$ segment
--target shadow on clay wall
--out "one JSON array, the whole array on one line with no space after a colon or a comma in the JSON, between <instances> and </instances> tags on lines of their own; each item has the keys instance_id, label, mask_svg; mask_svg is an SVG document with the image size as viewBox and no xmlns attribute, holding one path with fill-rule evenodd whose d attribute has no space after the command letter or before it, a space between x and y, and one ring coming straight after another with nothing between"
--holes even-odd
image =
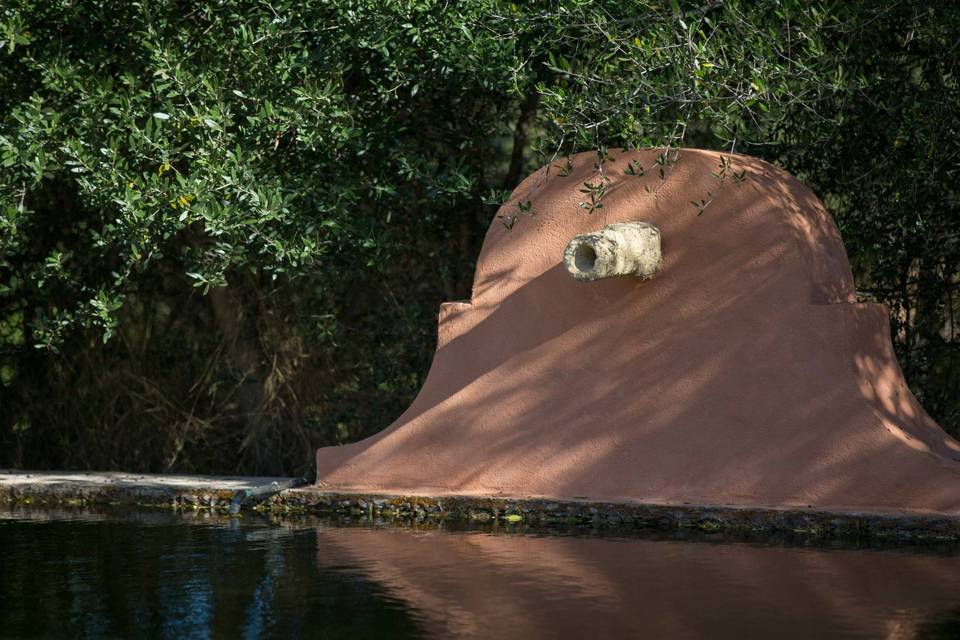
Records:
<instances>
[{"instance_id":1,"label":"shadow on clay wall","mask_svg":"<svg viewBox=\"0 0 960 640\"><path fill-rule=\"evenodd\" d=\"M929 419L902 383L883 320L866 305L852 304L853 284L839 234L813 193L769 174L770 166L745 157L737 160L751 172L746 185L727 188L701 217L692 207L657 220L663 230L664 264L661 273L645 283L627 277L590 283L575 282L563 271L558 250L555 265L528 281L514 279L515 263L487 265L481 255L472 304L458 306L450 322L466 324L459 334L442 340L429 376L418 398L391 428L360 445L398 441L407 450L438 450L458 464L441 469L446 486L470 486L496 468L507 487L523 485L525 469L538 465L547 471L541 481L567 497L591 485L601 493L641 467L648 484L640 489L644 496L685 495L696 502L701 486L734 487L730 499L766 494L771 500L796 503L805 499L841 506L850 495L887 496L924 481L925 466L941 464L938 455L960 460L960 448ZM749 205L753 194L774 194L773 214L783 216L786 224L745 226L743 217L719 214L725 197ZM551 232L530 219L515 227L509 240L514 248L538 242L537 234ZM566 190L555 189L538 199L536 207L587 216L571 206ZM658 186L683 195L702 191L702 176L695 172ZM609 210L630 206L622 175L606 196ZM373 469L389 461L391 446L366 449L363 464ZM518 188L515 200L535 196L543 180L535 175ZM483 438L490 423L517 426ZM444 428L412 430L403 427L426 420ZM567 180L583 181L591 169L585 163ZM862 384L864 377L885 381L883 389ZM897 437L880 438L883 428ZM468 318L481 310L479 322ZM683 439L674 431L683 424ZM678 475L678 461L687 467Z\"/></svg>"}]
</instances>

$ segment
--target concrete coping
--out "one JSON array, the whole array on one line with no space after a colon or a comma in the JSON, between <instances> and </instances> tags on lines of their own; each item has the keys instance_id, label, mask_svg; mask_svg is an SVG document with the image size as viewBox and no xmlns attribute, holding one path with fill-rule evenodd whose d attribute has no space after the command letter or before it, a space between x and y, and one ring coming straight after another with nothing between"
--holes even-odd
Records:
<instances>
[{"instance_id":1,"label":"concrete coping","mask_svg":"<svg viewBox=\"0 0 960 640\"><path fill-rule=\"evenodd\" d=\"M837 512L811 509L717 505L613 503L577 499L571 500L470 496L428 496L345 494L305 485L301 478L182 476L143 474L66 472L0 472L0 504L42 506L61 508L109 505L204 510L233 514L243 510L282 516L329 515L374 521L498 523L548 527L586 525L613 531L638 530L691 530L722 534L760 536L797 535L821 540L860 541L912 544L960 543L960 518L941 514Z\"/></svg>"}]
</instances>

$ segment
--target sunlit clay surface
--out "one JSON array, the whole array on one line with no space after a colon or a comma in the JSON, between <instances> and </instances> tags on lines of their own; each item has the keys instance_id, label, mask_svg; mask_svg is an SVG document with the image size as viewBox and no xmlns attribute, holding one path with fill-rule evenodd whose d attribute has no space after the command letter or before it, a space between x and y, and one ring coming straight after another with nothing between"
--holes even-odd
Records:
<instances>
[{"instance_id":1,"label":"sunlit clay surface","mask_svg":"<svg viewBox=\"0 0 960 640\"><path fill-rule=\"evenodd\" d=\"M534 216L522 215L510 231L496 219L488 231L477 266L471 301L444 304L440 311L437 354L421 392L408 410L383 432L355 444L318 450L318 486L338 492L572 498L622 502L791 507L881 513L960 514L960 446L932 421L906 387L892 348L886 307L856 302L852 275L838 230L822 204L810 190L769 163L732 155L732 172L744 172L741 185L728 176L722 186L711 175L720 164L720 154L686 149L661 180L655 166L656 151L614 152L603 171L611 178L602 207L591 214L581 208L583 182L598 180L593 153L574 156L570 172L539 170L521 183L500 213L513 216L529 200ZM574 281L560 263L572 237L627 220L652 223L662 231L663 263L651 280L622 276L594 282ZM647 168L644 178L624 174L628 160ZM708 190L716 197L700 216L692 202L708 198Z\"/></svg>"}]
</instances>

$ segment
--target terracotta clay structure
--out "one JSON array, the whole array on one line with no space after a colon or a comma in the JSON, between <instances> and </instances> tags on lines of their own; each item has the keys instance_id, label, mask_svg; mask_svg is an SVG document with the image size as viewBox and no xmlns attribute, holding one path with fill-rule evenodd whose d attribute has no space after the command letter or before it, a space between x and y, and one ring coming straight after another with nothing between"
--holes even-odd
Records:
<instances>
[{"instance_id":1,"label":"terracotta clay structure","mask_svg":"<svg viewBox=\"0 0 960 640\"><path fill-rule=\"evenodd\" d=\"M852 272L837 228L820 200L797 180L768 163L745 156L728 156L738 180L713 178L722 157L718 153L684 149L662 179L652 170L642 177L624 173L628 161L654 167L657 150L616 151L603 169L609 179L601 208L589 213L579 206L583 182L598 180L594 154L575 155L569 172L545 167L521 182L501 212L509 213L528 200L535 215L522 217L510 230L496 220L490 227L478 260L471 301L444 303L440 310L437 352L423 388L411 406L389 428L363 441L317 451L317 486L323 491L372 494L506 496L637 503L806 508L844 512L960 515L960 447L924 411L906 386L893 351L886 306L856 301ZM562 264L565 248L578 235L596 232L611 224L643 221L661 231L662 263L654 278L615 277L583 282L570 277ZM713 198L702 212L690 202Z\"/></svg>"}]
</instances>

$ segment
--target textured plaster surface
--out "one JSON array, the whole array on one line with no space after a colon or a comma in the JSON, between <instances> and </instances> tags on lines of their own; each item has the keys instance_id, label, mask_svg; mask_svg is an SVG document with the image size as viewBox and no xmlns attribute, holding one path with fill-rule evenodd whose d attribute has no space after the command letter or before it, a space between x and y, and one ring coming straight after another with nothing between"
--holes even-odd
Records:
<instances>
[{"instance_id":1,"label":"textured plaster surface","mask_svg":"<svg viewBox=\"0 0 960 640\"><path fill-rule=\"evenodd\" d=\"M640 179L617 170L629 161L653 164L657 151L616 152L606 171L611 178L603 208L590 215L578 207L582 182L594 179L593 155L576 155L570 176L539 170L520 184L504 207L529 199L538 214L508 229L496 223L490 227L477 266L471 302L441 306L437 350L430 372L415 402L389 428L362 442L317 451L318 488L335 493L488 496L562 500L585 499L619 503L692 504L889 513L960 514L960 447L925 413L905 384L892 349L887 308L855 301L852 275L837 227L814 193L771 164L743 156L731 157L737 171L746 171L743 185L726 184L701 216L690 203L717 189L711 174L721 160L716 153L686 149L662 181L652 172ZM650 222L662 231L663 263L653 279L612 278L586 283L572 280L561 263L564 249L573 237L631 220Z\"/></svg>"}]
</instances>

